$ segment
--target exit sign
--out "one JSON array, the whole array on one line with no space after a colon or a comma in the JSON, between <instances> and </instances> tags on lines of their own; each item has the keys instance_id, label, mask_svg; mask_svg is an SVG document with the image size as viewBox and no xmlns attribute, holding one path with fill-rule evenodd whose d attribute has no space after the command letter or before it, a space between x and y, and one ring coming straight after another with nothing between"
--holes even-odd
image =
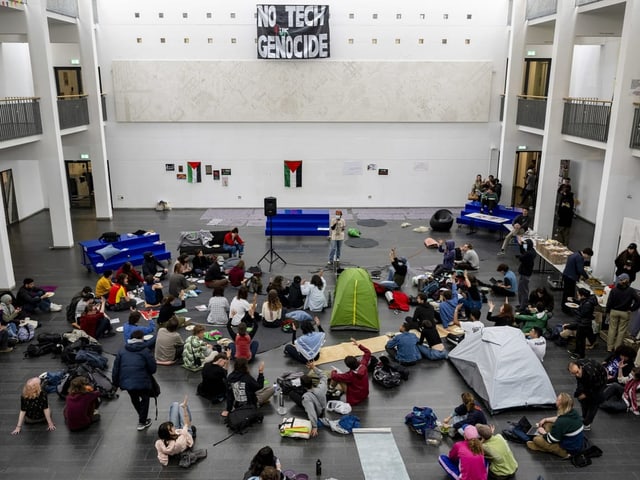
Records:
<instances>
[{"instance_id":1,"label":"exit sign","mask_svg":"<svg viewBox=\"0 0 640 480\"><path fill-rule=\"evenodd\" d=\"M83 154L80 154L80 159L86 160L90 158L89 154L85 154L87 153Z\"/></svg>"},{"instance_id":2,"label":"exit sign","mask_svg":"<svg viewBox=\"0 0 640 480\"><path fill-rule=\"evenodd\" d=\"M527 53L528 56L536 56L536 51L534 50L528 50Z\"/></svg>"}]
</instances>

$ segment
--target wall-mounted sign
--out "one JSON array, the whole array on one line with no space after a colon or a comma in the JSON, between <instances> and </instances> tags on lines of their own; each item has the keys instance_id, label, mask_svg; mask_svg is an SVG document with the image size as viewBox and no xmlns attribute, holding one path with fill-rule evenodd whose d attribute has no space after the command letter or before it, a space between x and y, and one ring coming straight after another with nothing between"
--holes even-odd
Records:
<instances>
[{"instance_id":1,"label":"wall-mounted sign","mask_svg":"<svg viewBox=\"0 0 640 480\"><path fill-rule=\"evenodd\" d=\"M303 59L326 58L330 57L329 14L329 5L257 5L257 58L262 59Z\"/></svg>"},{"instance_id":2,"label":"wall-mounted sign","mask_svg":"<svg viewBox=\"0 0 640 480\"><path fill-rule=\"evenodd\" d=\"M165 164L165 171L170 172L176 171L175 170L175 164Z\"/></svg>"},{"instance_id":3,"label":"wall-mounted sign","mask_svg":"<svg viewBox=\"0 0 640 480\"><path fill-rule=\"evenodd\" d=\"M221 169L221 174L224 176L230 176L231 174L231 169Z\"/></svg>"}]
</instances>

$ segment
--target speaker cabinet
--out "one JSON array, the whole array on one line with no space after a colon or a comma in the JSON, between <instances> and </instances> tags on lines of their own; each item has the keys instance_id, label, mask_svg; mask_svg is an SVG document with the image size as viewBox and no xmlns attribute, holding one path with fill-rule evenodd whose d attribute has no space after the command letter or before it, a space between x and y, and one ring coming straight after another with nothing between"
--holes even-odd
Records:
<instances>
[{"instance_id":1,"label":"speaker cabinet","mask_svg":"<svg viewBox=\"0 0 640 480\"><path fill-rule=\"evenodd\" d=\"M276 216L277 214L277 201L276 197L265 197L264 200L264 215L268 217Z\"/></svg>"}]
</instances>

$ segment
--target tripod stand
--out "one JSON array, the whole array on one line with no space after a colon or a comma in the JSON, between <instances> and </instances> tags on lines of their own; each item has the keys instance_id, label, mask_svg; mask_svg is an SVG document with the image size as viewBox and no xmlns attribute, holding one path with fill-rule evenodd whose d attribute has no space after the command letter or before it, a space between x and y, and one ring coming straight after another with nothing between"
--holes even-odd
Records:
<instances>
[{"instance_id":1,"label":"tripod stand","mask_svg":"<svg viewBox=\"0 0 640 480\"><path fill-rule=\"evenodd\" d=\"M273 237L272 220L272 216L267 216L269 228L269 248L257 263L260 264L263 260L267 260L269 264L269 272L271 272L272 264L279 260L283 262L286 266L287 262L273 249Z\"/></svg>"}]
</instances>

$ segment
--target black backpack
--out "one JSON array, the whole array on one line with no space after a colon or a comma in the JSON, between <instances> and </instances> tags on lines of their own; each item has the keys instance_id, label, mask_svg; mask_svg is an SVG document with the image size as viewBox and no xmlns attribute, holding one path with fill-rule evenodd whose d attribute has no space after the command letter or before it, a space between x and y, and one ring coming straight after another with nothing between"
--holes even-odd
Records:
<instances>
[{"instance_id":1,"label":"black backpack","mask_svg":"<svg viewBox=\"0 0 640 480\"><path fill-rule=\"evenodd\" d=\"M80 364L69 368L57 386L56 390L59 396L64 399L67 397L71 381L78 376L83 376L87 378L88 382L95 390L100 392L102 398L109 399L113 399L118 398L117 391L109 377L105 374L87 364Z\"/></svg>"},{"instance_id":2,"label":"black backpack","mask_svg":"<svg viewBox=\"0 0 640 480\"><path fill-rule=\"evenodd\" d=\"M384 364L380 363L375 368L372 376L374 381L379 384L386 388L394 388L400 385L402 379L400 373L391 368L387 368Z\"/></svg>"},{"instance_id":3,"label":"black backpack","mask_svg":"<svg viewBox=\"0 0 640 480\"><path fill-rule=\"evenodd\" d=\"M67 364L71 364L76 363L76 354L81 350L88 350L100 354L103 352L101 344L92 344L88 338L84 337L81 337L72 343L65 346L61 354L61 361Z\"/></svg>"},{"instance_id":4,"label":"black backpack","mask_svg":"<svg viewBox=\"0 0 640 480\"><path fill-rule=\"evenodd\" d=\"M116 232L105 232L100 236L99 241L105 243L111 243L118 242L120 237L118 233Z\"/></svg>"},{"instance_id":5,"label":"black backpack","mask_svg":"<svg viewBox=\"0 0 640 480\"><path fill-rule=\"evenodd\" d=\"M61 353L62 349L62 345L54 343L46 342L48 343L29 344L24 354L24 358L33 358L42 356L48 354L57 354Z\"/></svg>"},{"instance_id":6,"label":"black backpack","mask_svg":"<svg viewBox=\"0 0 640 480\"><path fill-rule=\"evenodd\" d=\"M256 423L262 423L263 419L263 415L260 415L256 406L247 404L238 407L231 411L226 418L226 422L229 429L235 433L243 434L250 426Z\"/></svg>"}]
</instances>

